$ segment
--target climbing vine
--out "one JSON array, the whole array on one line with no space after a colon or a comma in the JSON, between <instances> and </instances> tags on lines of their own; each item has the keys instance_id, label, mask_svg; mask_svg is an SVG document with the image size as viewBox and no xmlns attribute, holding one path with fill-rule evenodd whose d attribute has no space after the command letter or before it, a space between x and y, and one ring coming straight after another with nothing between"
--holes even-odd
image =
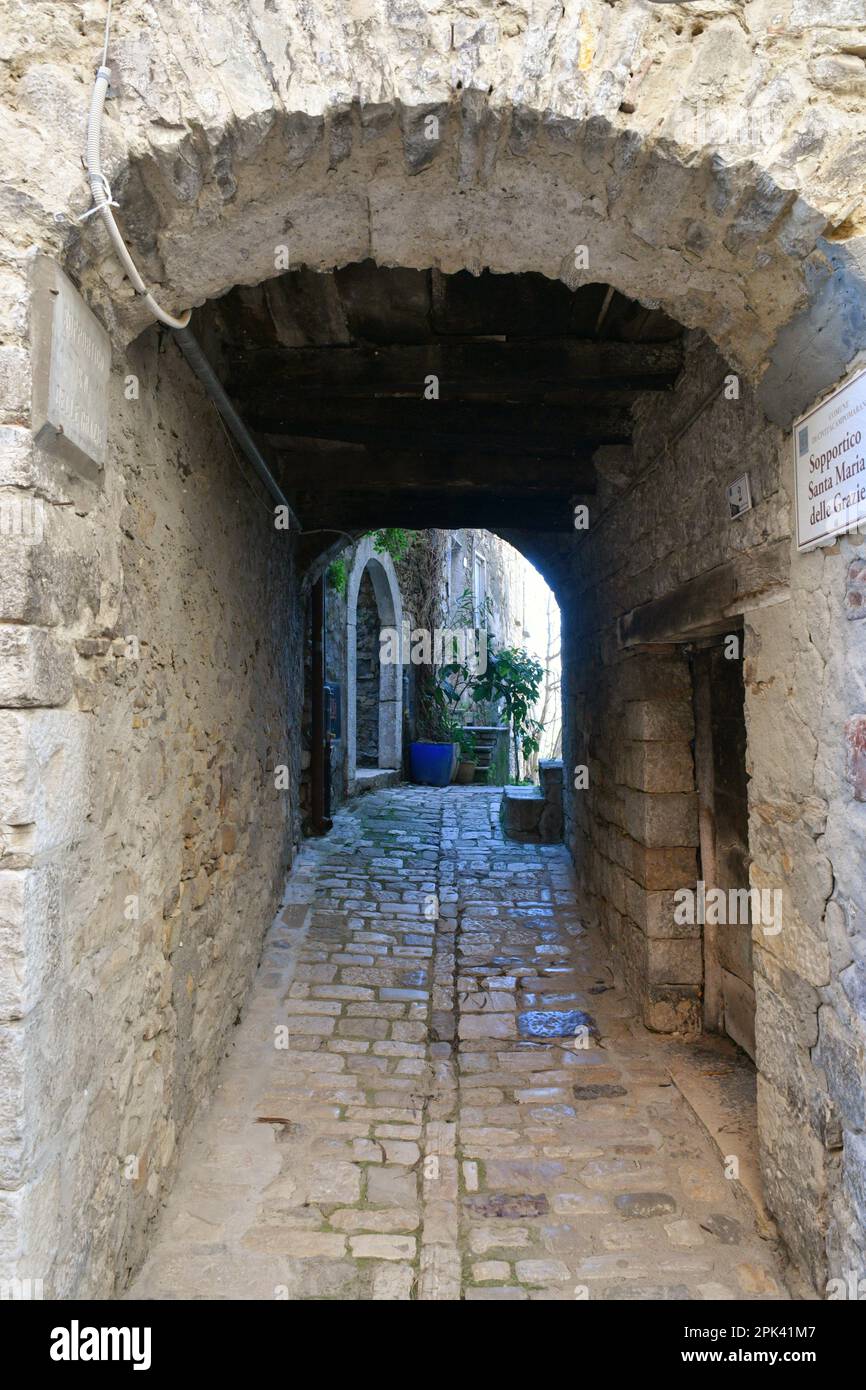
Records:
<instances>
[{"instance_id":1,"label":"climbing vine","mask_svg":"<svg viewBox=\"0 0 866 1390\"><path fill-rule=\"evenodd\" d=\"M339 555L329 566L327 572L328 580L332 588L341 596L345 596L347 590L348 574L345 559Z\"/></svg>"}]
</instances>

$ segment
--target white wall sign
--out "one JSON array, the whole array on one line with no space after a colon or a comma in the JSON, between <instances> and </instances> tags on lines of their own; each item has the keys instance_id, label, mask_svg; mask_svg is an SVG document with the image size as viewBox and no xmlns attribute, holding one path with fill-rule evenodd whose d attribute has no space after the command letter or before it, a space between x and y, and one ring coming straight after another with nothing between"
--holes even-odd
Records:
<instances>
[{"instance_id":1,"label":"white wall sign","mask_svg":"<svg viewBox=\"0 0 866 1390\"><path fill-rule=\"evenodd\" d=\"M111 361L110 337L60 267L49 256L37 256L32 274L31 339L33 379L31 427L39 445L64 459L85 476L98 477L106 456L108 416L108 383Z\"/></svg>"},{"instance_id":2,"label":"white wall sign","mask_svg":"<svg viewBox=\"0 0 866 1390\"><path fill-rule=\"evenodd\" d=\"M848 379L829 396L796 421L793 428L798 550L805 551L829 542L837 535L866 528L866 367Z\"/></svg>"}]
</instances>

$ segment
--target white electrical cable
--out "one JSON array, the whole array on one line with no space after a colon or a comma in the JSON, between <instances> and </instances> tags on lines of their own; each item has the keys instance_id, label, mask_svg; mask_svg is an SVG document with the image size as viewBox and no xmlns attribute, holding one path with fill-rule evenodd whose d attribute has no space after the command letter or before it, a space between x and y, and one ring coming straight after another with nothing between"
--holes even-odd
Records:
<instances>
[{"instance_id":1,"label":"white electrical cable","mask_svg":"<svg viewBox=\"0 0 866 1390\"><path fill-rule=\"evenodd\" d=\"M151 312L159 321L174 329L184 328L189 323L191 311L178 318L163 310L148 290L132 259L115 220L112 208L119 206L113 199L108 181L101 168L101 127L105 101L110 79L110 71L107 64L111 4L109 0L102 62L97 71L91 102L87 133L86 162L94 206L84 214L83 220L96 213L100 214L118 258L135 290L142 296Z\"/></svg>"}]
</instances>

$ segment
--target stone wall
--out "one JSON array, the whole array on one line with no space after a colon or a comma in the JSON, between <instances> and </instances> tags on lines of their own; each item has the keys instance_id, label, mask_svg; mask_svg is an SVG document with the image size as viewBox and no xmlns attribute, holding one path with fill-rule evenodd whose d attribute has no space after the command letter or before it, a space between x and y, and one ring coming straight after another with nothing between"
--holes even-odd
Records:
<instances>
[{"instance_id":1,"label":"stone wall","mask_svg":"<svg viewBox=\"0 0 866 1390\"><path fill-rule=\"evenodd\" d=\"M737 627L737 601L725 603L728 562L789 543L788 497L781 484L784 438L764 418L747 383L732 386L739 398L725 397L728 369L708 343L693 335L688 348L688 367L673 399L645 400L638 408L634 450L602 450L599 465L607 479L590 506L588 532L577 531L576 580L570 595L570 645L580 644L576 715L567 766L587 765L592 799L576 794L572 802L577 825L575 856L585 868L588 891L623 962L625 975L643 1001L645 1022L662 1030L699 1028L702 969L700 942L692 932L671 936L672 890L696 878L697 816L691 743L694 733L690 674L683 648L668 642L637 653L619 648L617 619L708 573L720 596L717 619L730 607L731 630ZM755 507L737 521L728 521L723 488L748 467ZM771 597L783 597L787 553ZM752 599L745 593L738 602L740 614ZM673 630L671 639L690 634Z\"/></svg>"},{"instance_id":2,"label":"stone wall","mask_svg":"<svg viewBox=\"0 0 866 1390\"><path fill-rule=\"evenodd\" d=\"M745 382L736 400L725 398L727 369L707 343L692 337L684 375L673 399L640 406L633 454L606 450L599 463L609 479L590 508L591 529L579 538L567 606L565 681L574 714L566 733L566 768L587 765L590 787L569 797L569 837L587 892L587 910L599 918L649 1028L687 1033L700 1031L703 964L700 926L675 924L673 890L694 885L699 870L692 691L685 645L689 615L700 633L714 610L719 630L744 631L751 883L783 893L783 929L776 935L753 929L760 1134L768 1202L791 1248L820 1288L827 1275L864 1266L864 1045L866 1038L863 824L863 784L859 748L866 649L858 599L865 547L859 536L802 557L791 540L792 490L789 436L768 422ZM751 474L754 510L729 521L723 487L746 469ZM620 636L647 628L647 614L655 616L658 640L626 648ZM676 607L653 603L678 590Z\"/></svg>"},{"instance_id":3,"label":"stone wall","mask_svg":"<svg viewBox=\"0 0 866 1390\"><path fill-rule=\"evenodd\" d=\"M291 735L299 693L298 640L291 541L273 528L269 501L226 444L221 423L172 344L150 330L117 364L111 382L109 458L102 486L60 482L55 463L32 449L16 422L20 455L46 504L43 542L0 551L9 582L0 584L4 638L40 654L0 696L0 882L3 950L0 954L0 1069L5 1099L0 1121L0 1268L44 1280L46 1297L111 1295L142 1257L148 1226L172 1178L178 1140L209 1090L231 1036L291 859L294 816L290 792L275 790L274 769L285 763L296 780Z\"/></svg>"},{"instance_id":4,"label":"stone wall","mask_svg":"<svg viewBox=\"0 0 866 1390\"><path fill-rule=\"evenodd\" d=\"M751 752L750 827L754 881L782 889L785 928L778 936L761 936L755 940L760 1135L766 1188L773 1209L785 1212L788 1242L821 1287L825 1257L821 1232L826 1227L831 1274L866 1273L866 1139L864 1117L866 1086L866 862L863 851L866 817L857 732L863 727L866 632L859 619L857 576L862 573L866 549L863 535L854 535L827 548L791 559L791 604L749 615L746 652L747 724Z\"/></svg>"}]
</instances>

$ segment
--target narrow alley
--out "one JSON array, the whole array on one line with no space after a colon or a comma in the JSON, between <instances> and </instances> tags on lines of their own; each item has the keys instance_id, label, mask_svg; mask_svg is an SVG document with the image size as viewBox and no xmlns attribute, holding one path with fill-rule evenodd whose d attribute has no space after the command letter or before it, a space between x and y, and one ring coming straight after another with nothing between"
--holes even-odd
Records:
<instances>
[{"instance_id":1,"label":"narrow alley","mask_svg":"<svg viewBox=\"0 0 866 1390\"><path fill-rule=\"evenodd\" d=\"M498 823L500 789L403 787L366 795L338 813L330 836L304 844L209 1110L188 1134L177 1180L143 1269L127 1295L134 1299L375 1299L379 1300L786 1299L788 1295L775 1245L758 1235L750 1203L724 1178L723 1161L665 1069L663 1042L643 1029L613 980L603 947L577 914L573 869L565 846L506 843Z\"/></svg>"},{"instance_id":2,"label":"narrow alley","mask_svg":"<svg viewBox=\"0 0 866 1390\"><path fill-rule=\"evenodd\" d=\"M811 1361L825 1379L851 1342L824 1303L866 1303L866 17L863 0L573 0L329 4L318 0L3 0L0 402L0 1303L45 1305L34 1361L88 1359L226 1375L226 1343L266 1356L285 1302L595 1302L592 1343L642 1375L686 1360ZM727 1340L693 1359L691 1339Z\"/></svg>"}]
</instances>

